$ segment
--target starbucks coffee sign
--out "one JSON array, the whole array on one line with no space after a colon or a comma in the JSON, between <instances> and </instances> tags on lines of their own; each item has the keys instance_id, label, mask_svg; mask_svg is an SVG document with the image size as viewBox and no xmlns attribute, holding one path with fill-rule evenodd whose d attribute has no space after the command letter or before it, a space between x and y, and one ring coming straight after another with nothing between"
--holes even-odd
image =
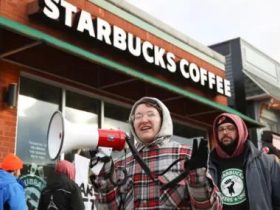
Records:
<instances>
[{"instance_id":1,"label":"starbucks coffee sign","mask_svg":"<svg viewBox=\"0 0 280 210\"><path fill-rule=\"evenodd\" d=\"M132 56L141 57L148 63L156 66L173 74L177 74L184 79L193 82L200 86L213 90L219 94L231 97L230 82L222 77L211 72L206 69L201 67L195 63L191 62L184 58L178 59L173 52L170 52L159 46L155 45L148 41L141 40L141 38L129 32L127 32L121 27L114 25L99 17L94 17L94 15L84 10L79 9L78 7L64 0L41 0L39 4L42 10L44 16L53 21L58 21L65 26L85 35L93 39L98 40L119 50L128 52Z\"/></svg>"}]
</instances>

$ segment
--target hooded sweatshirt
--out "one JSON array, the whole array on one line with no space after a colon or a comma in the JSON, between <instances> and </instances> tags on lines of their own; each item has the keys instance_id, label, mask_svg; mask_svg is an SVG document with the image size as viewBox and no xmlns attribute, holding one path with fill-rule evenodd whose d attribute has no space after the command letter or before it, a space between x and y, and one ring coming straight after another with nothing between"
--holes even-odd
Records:
<instances>
[{"instance_id":1,"label":"hooded sweatshirt","mask_svg":"<svg viewBox=\"0 0 280 210\"><path fill-rule=\"evenodd\" d=\"M108 209L113 210L122 209L131 210L133 209L138 210L161 209L169 210L210 209L218 209L214 206L217 204L217 194L205 182L206 177L203 183L199 183L195 189L195 193L191 193L188 187L187 179L183 180L172 187L162 191L161 187L180 175L184 170L184 161L180 161L175 164L169 170L165 171L171 164L178 160L183 160L190 155L190 148L171 140L173 133L173 123L168 109L161 101L155 98L145 97L137 101L132 107L129 120L131 131L136 141L136 148L141 158L145 162L154 178L149 177L134 158L131 152L115 162L114 169L114 173L111 179L107 172L105 171L95 178L94 183L96 194L96 199L97 209ZM144 143L139 139L134 130L132 117L137 106L145 99L150 99L157 103L161 109L162 113L162 121L160 129L151 143ZM110 180L116 180L120 177L124 178L124 174L126 177L121 185L113 185ZM193 180L198 180L198 174ZM196 201L196 198L199 198L201 202Z\"/></svg>"},{"instance_id":2,"label":"hooded sweatshirt","mask_svg":"<svg viewBox=\"0 0 280 210\"><path fill-rule=\"evenodd\" d=\"M245 143L247 140L248 134L248 130L244 122L241 118L236 115L227 113L224 113L220 115L214 120L213 127L213 132L212 145L214 145L214 149L216 150L217 154L220 158L222 158L226 159L238 156L244 151ZM230 118L234 123L237 129L238 135L236 141L237 139L237 144L235 149L233 153L230 155L225 152L221 147L218 142L217 129L217 125L218 121L224 116Z\"/></svg>"},{"instance_id":3,"label":"hooded sweatshirt","mask_svg":"<svg viewBox=\"0 0 280 210\"><path fill-rule=\"evenodd\" d=\"M166 141L170 141L170 138L173 134L173 124L170 113L168 109L161 101L156 98L146 97L144 97L136 101L131 110L129 118L129 126L135 141L136 141L136 146L138 150L141 149L146 146L156 144L164 139L169 139ZM132 117L134 114L136 107L145 99L150 99L154 101L158 104L162 111L162 122L161 127L159 131L156 135L154 141L148 144L143 143L138 137L135 132L134 129L133 124Z\"/></svg>"},{"instance_id":4,"label":"hooded sweatshirt","mask_svg":"<svg viewBox=\"0 0 280 210\"><path fill-rule=\"evenodd\" d=\"M237 116L232 114L225 113L218 116L215 120L213 126L213 137L212 142L214 146L214 149L210 155L212 161L218 169L218 185L222 195L224 205L223 209L230 210L246 210L248 207L248 199L246 185L244 164L246 159L245 159L248 131L246 126L243 120ZM229 154L223 150L218 141L217 129L220 119L223 119L223 117L229 118L235 125L237 130L237 134L235 148L232 154Z\"/></svg>"},{"instance_id":5,"label":"hooded sweatshirt","mask_svg":"<svg viewBox=\"0 0 280 210\"><path fill-rule=\"evenodd\" d=\"M219 177L221 173L221 169L220 167L221 163L227 164L227 161L230 161L235 158L238 158L244 154L243 169L245 180L245 188L247 191L247 200L248 206L244 208L247 210L273 210L280 209L280 181L279 177L280 171L280 166L278 162L276 162L274 158L269 155L263 153L256 148L251 141L247 141L247 129L244 130L245 123L238 124L238 131L241 134L238 139L239 141L233 157L229 157L225 154L216 152L216 156L213 156L215 149L211 154L209 164L210 162L209 170L216 183L219 183ZM227 192L228 196L224 201L228 202L236 196L237 200L241 197L234 194L241 192L240 188L235 188L240 180L241 179L233 179L233 174L239 174L230 172L226 174L226 178L224 182L226 187L229 187ZM243 121L239 117L235 116L236 122ZM231 204L231 209L237 210L236 206L232 205ZM230 209L230 206L224 205L224 209ZM215 148L217 152L220 148L216 146ZM244 146L240 146L240 142L243 142ZM234 185L232 185L232 181L234 181Z\"/></svg>"},{"instance_id":6,"label":"hooded sweatshirt","mask_svg":"<svg viewBox=\"0 0 280 210\"><path fill-rule=\"evenodd\" d=\"M25 210L26 208L25 193L23 188L17 181L16 177L9 173L1 169L0 170L0 210L4 210L3 209L4 204L8 206L10 210Z\"/></svg>"},{"instance_id":7,"label":"hooded sweatshirt","mask_svg":"<svg viewBox=\"0 0 280 210\"><path fill-rule=\"evenodd\" d=\"M38 209L43 210L47 210L49 206L53 206L61 210L84 210L84 204L82 198L81 192L78 185L73 181L75 177L75 169L74 165L70 162L65 160L61 160L56 163L55 169L55 175L48 183L45 189L42 191L38 207Z\"/></svg>"}]
</instances>

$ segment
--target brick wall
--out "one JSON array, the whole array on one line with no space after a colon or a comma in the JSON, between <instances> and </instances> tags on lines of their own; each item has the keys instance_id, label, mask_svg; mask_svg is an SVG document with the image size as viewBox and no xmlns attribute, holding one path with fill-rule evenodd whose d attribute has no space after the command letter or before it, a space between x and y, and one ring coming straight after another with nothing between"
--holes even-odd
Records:
<instances>
[{"instance_id":1,"label":"brick wall","mask_svg":"<svg viewBox=\"0 0 280 210\"><path fill-rule=\"evenodd\" d=\"M11 109L6 106L4 102L4 95L7 88L10 83L18 83L19 79L19 72L18 68L10 64L5 63L1 61L0 62L0 161L2 161L3 157L9 152L15 152L16 129L17 117L17 109L15 108Z\"/></svg>"}]
</instances>

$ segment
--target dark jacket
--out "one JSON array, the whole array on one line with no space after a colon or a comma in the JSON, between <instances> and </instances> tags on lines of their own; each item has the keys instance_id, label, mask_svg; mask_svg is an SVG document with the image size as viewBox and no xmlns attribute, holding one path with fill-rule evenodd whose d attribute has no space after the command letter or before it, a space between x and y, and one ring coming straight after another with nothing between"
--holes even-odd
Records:
<instances>
[{"instance_id":1,"label":"dark jacket","mask_svg":"<svg viewBox=\"0 0 280 210\"><path fill-rule=\"evenodd\" d=\"M250 210L280 210L280 164L276 162L272 156L265 154L261 152L249 141L247 141L248 147L248 152L246 158L245 156L246 162L245 172L246 176L246 184L249 202ZM218 173L217 164L214 159L210 159L209 166L210 164L209 171L213 178L215 183L218 184Z\"/></svg>"},{"instance_id":2,"label":"dark jacket","mask_svg":"<svg viewBox=\"0 0 280 210\"><path fill-rule=\"evenodd\" d=\"M52 204L56 206L59 210L84 210L84 205L79 187L78 186L75 182L71 180L66 176L62 174L61 174L54 177L53 178L54 180L48 184L44 190L42 191L39 203L38 210L47 210L48 206L51 202L53 196L53 202Z\"/></svg>"}]
</instances>

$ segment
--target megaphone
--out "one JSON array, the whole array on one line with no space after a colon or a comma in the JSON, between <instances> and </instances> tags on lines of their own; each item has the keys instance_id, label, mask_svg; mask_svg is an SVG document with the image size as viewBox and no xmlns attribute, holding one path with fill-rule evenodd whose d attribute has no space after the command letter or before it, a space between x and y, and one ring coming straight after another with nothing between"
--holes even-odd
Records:
<instances>
[{"instance_id":1,"label":"megaphone","mask_svg":"<svg viewBox=\"0 0 280 210\"><path fill-rule=\"evenodd\" d=\"M124 149L125 145L126 137L126 133L120 130L99 129L93 128L89 125L85 125L75 124L68 121L64 119L60 111L55 111L50 120L48 128L47 141L48 152L50 159L54 160L62 153L68 152L75 149L81 149L85 148L90 149L94 149L99 146L112 148L114 150L120 150Z\"/></svg>"}]
</instances>

